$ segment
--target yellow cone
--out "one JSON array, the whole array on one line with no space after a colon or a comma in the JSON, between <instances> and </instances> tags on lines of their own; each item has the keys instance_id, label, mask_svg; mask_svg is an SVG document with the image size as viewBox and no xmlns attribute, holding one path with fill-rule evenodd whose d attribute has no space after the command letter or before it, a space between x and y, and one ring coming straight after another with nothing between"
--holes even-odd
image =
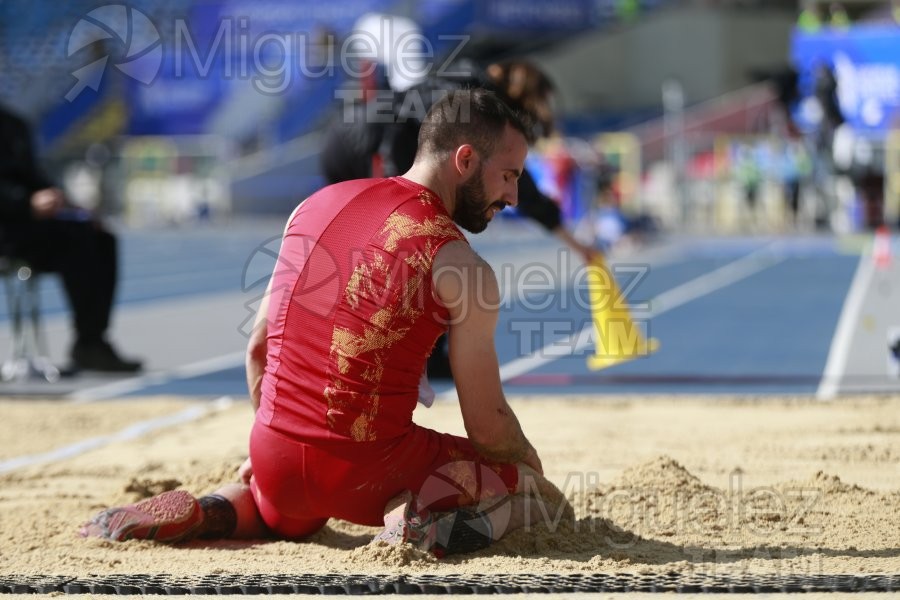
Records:
<instances>
[{"instance_id":1,"label":"yellow cone","mask_svg":"<svg viewBox=\"0 0 900 600\"><path fill-rule=\"evenodd\" d=\"M622 295L614 278L602 258L587 267L589 294L593 321L596 337L595 354L587 358L587 366L593 370L598 370L655 352L659 347L658 340L652 338L645 340L641 328L632 321L627 301Z\"/></svg>"}]
</instances>

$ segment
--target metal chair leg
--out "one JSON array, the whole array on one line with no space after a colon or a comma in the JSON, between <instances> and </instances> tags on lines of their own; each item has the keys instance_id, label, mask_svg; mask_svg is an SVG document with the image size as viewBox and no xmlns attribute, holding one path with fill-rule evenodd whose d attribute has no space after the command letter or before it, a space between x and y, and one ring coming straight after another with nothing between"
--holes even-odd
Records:
<instances>
[{"instance_id":1,"label":"metal chair leg","mask_svg":"<svg viewBox=\"0 0 900 600\"><path fill-rule=\"evenodd\" d=\"M40 314L40 297L36 277L31 273L25 282L29 304L33 345L33 352L31 356L31 366L33 370L47 381L51 383L58 381L60 376L58 368L52 364L49 358L49 354L41 325Z\"/></svg>"},{"instance_id":2,"label":"metal chair leg","mask_svg":"<svg viewBox=\"0 0 900 600\"><path fill-rule=\"evenodd\" d=\"M0 371L3 381L19 380L27 377L29 369L26 354L25 340L22 329L22 300L19 289L14 280L14 276L10 269L5 275L5 280L7 303L12 326L12 339L11 356L4 362Z\"/></svg>"},{"instance_id":3,"label":"metal chair leg","mask_svg":"<svg viewBox=\"0 0 900 600\"><path fill-rule=\"evenodd\" d=\"M37 285L37 278L30 267L26 265L7 268L5 275L7 302L12 325L12 353L10 358L5 361L0 369L0 377L5 381L22 380L36 374L51 384L59 379L60 373L57 367L50 361L40 322L40 312L39 291ZM27 310L31 331L25 332L25 314Z\"/></svg>"}]
</instances>

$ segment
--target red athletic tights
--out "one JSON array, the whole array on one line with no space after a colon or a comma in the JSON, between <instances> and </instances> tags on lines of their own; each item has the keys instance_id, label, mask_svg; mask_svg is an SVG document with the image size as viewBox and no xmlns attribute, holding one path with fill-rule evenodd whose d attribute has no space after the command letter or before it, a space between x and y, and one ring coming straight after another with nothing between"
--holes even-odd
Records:
<instances>
[{"instance_id":1,"label":"red athletic tights","mask_svg":"<svg viewBox=\"0 0 900 600\"><path fill-rule=\"evenodd\" d=\"M261 516L269 528L283 538L294 539L309 535L320 529L330 517L370 526L382 525L384 507L390 499L407 490L416 494L421 505L436 511L446 511L462 506L498 501L515 490L519 478L516 465L493 463L482 458L467 439L416 426L405 436L377 442L329 442L313 445L295 441L257 421L251 433L250 452L253 468L252 491Z\"/></svg>"}]
</instances>

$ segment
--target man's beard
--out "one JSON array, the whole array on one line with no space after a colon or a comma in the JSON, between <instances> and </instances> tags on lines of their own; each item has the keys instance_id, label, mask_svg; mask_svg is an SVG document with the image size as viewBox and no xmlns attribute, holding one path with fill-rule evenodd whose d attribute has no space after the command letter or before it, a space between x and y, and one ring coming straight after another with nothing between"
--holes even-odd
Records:
<instances>
[{"instance_id":1,"label":"man's beard","mask_svg":"<svg viewBox=\"0 0 900 600\"><path fill-rule=\"evenodd\" d=\"M472 233L479 233L485 230L490 220L487 213L495 206L501 210L508 204L500 200L487 205L487 196L484 189L482 168L479 164L478 171L465 182L456 187L456 205L453 215L454 222L464 229Z\"/></svg>"}]
</instances>

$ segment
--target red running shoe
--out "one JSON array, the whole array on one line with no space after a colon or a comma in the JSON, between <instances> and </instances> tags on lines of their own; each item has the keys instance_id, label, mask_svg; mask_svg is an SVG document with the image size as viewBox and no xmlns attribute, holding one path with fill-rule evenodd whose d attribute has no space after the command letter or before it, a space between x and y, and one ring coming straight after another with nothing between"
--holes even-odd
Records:
<instances>
[{"instance_id":1,"label":"red running shoe","mask_svg":"<svg viewBox=\"0 0 900 600\"><path fill-rule=\"evenodd\" d=\"M204 518L203 512L197 500L187 492L182 490L172 490L127 506L110 508L101 512L81 527L80 534L85 537L97 537L117 541L132 539L154 540L161 542L176 543L188 539L202 523Z\"/></svg>"}]
</instances>

